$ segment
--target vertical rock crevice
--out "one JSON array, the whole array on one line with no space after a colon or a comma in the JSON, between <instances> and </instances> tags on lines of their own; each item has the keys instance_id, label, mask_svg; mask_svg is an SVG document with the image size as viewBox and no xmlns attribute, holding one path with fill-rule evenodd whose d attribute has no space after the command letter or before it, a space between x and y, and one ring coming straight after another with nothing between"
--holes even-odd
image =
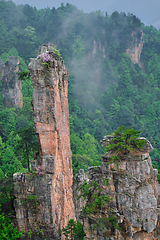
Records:
<instances>
[{"instance_id":1,"label":"vertical rock crevice","mask_svg":"<svg viewBox=\"0 0 160 240\"><path fill-rule=\"evenodd\" d=\"M22 89L22 85L20 80L18 80L18 76L17 73L19 70L19 61L18 57L9 56L8 62L5 65L1 59L0 60L0 73L1 71L0 79L2 83L2 94L5 108L6 107L11 108L11 107L18 108L22 108L23 104Z\"/></svg>"},{"instance_id":2,"label":"vertical rock crevice","mask_svg":"<svg viewBox=\"0 0 160 240\"><path fill-rule=\"evenodd\" d=\"M17 174L14 175L15 187L21 190L26 189L27 195L34 194L38 197L40 206L40 212L36 214L34 220L31 215L28 215L29 222L29 226L24 225L20 228L25 230L29 227L35 231L38 226L36 223L38 218L41 222L41 225L45 230L47 225L50 233L48 237L53 235L56 240L60 235L59 230L66 226L69 220L75 218L73 203L72 188L72 180L73 176L72 171L72 158L70 146L69 114L68 107L68 72L61 57L55 53L52 45L44 45L39 48L39 53L36 59L30 59L29 66L30 73L33 84L33 98L32 103L33 115L33 119L35 126L35 130L41 149L40 163L44 173L40 176L33 176L33 174L25 174L25 179L21 186L17 178ZM48 62L42 62L42 56L43 52L49 54L51 60ZM21 201L23 196L15 192L16 198ZM32 161L32 168L40 164L36 161ZM31 190L31 194L26 188L27 184ZM28 176L32 177L28 183ZM21 205L21 212L25 211ZM21 214L21 221L23 217ZM36 227L32 227L34 224ZM18 211L17 206L16 211Z\"/></svg>"},{"instance_id":3,"label":"vertical rock crevice","mask_svg":"<svg viewBox=\"0 0 160 240\"><path fill-rule=\"evenodd\" d=\"M93 239L98 240L112 239L122 240L126 239L130 240L135 239L153 239L158 240L159 222L159 217L160 211L158 199L159 193L159 185L157 181L157 170L153 169L148 151L152 150L151 146L149 150L148 145L142 152L133 152L132 154L122 155L119 156L119 164L112 163L111 154L105 154L102 158L102 166L94 167L90 167L88 170L89 177L87 182L97 181L101 184L105 178L109 178L109 185L107 188L103 186L102 195L108 196L112 199L111 203L112 213L117 215L118 221L121 231L116 230L114 231L107 229L100 228L94 229L94 225L96 222L96 215L92 214L91 216L81 216L81 210L84 205L82 203L82 199L76 200L79 193L77 189L83 182L85 178L84 172L81 169L77 177L74 186L74 197L76 217L84 223L84 230L86 234L85 240L89 240ZM110 210L106 208L107 209L103 209L102 215L107 217Z\"/></svg>"}]
</instances>

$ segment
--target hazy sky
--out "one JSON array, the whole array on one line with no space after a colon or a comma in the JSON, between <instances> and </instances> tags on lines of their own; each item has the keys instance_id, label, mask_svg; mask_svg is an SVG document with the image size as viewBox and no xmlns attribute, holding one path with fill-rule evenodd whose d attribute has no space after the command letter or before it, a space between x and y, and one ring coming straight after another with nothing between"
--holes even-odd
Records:
<instances>
[{"instance_id":1,"label":"hazy sky","mask_svg":"<svg viewBox=\"0 0 160 240\"><path fill-rule=\"evenodd\" d=\"M102 12L106 12L109 14L116 10L120 12L132 13L134 14L141 19L141 21L147 25L152 25L158 28L160 28L160 0L42 0L13 0L13 1L16 5L23 4L28 4L32 6L34 6L38 9L44 8L48 6L48 7L52 8L53 7L57 8L60 7L61 3L69 3L73 5L77 6L77 8L82 10L85 12L90 12L98 10L101 10Z\"/></svg>"}]
</instances>

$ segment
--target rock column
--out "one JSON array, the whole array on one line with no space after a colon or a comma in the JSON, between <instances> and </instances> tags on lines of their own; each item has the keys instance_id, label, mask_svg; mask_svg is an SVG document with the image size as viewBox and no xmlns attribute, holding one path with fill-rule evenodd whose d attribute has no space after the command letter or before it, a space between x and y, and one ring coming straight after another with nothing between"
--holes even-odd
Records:
<instances>
[{"instance_id":1,"label":"rock column","mask_svg":"<svg viewBox=\"0 0 160 240\"><path fill-rule=\"evenodd\" d=\"M18 108L22 108L23 105L22 88L21 82L18 78L17 72L19 71L19 61L18 57L10 56L9 57L8 62L4 65L3 61L0 58L0 79L2 83L2 92L4 104L5 107L12 108L10 107Z\"/></svg>"},{"instance_id":2,"label":"rock column","mask_svg":"<svg viewBox=\"0 0 160 240\"><path fill-rule=\"evenodd\" d=\"M160 231L159 222L160 211L158 199L159 199L159 185L157 181L157 169L153 169L150 157L148 152L149 146L148 142L146 139L145 151L141 152L136 151L126 155L120 155L118 164L114 163L109 153L104 155L102 158L102 166L92 167L88 168L88 173L89 177L88 182L90 183L96 180L102 187L101 195L108 196L112 199L109 206L102 209L101 213L104 218L108 218L108 216L116 216L121 231L117 230L111 229L111 225L107 225L106 221L103 227L99 226L95 229L95 225L99 216L95 213L88 216L81 216L82 205L80 205L82 199L77 200L77 186L79 186L79 179L82 179L81 185L85 177L81 178L82 169L77 176L77 181L74 185L74 196L76 217L81 220L86 235L83 239L88 240L92 239L97 240L113 239L122 240L158 240ZM104 184L104 179L109 178L109 185L107 188Z\"/></svg>"},{"instance_id":3,"label":"rock column","mask_svg":"<svg viewBox=\"0 0 160 240\"><path fill-rule=\"evenodd\" d=\"M36 221L35 217L42 221L44 226L49 226L49 231L53 231L55 239L59 237L58 231L68 224L69 219L74 219L74 213L72 191L72 180L73 176L72 171L72 164L70 144L69 116L68 105L68 72L61 57L54 50L53 46L45 45L39 48L39 56L35 59L30 59L29 68L33 84L33 99L32 104L33 114L33 118L35 125L35 130L41 147L40 158L38 162L33 161L32 165L36 166L40 165L44 174L40 176L32 176L31 184L29 182L31 194L36 194L40 202L40 214L35 216L33 220L30 216L28 220L30 226ZM43 53L51 58L48 62L42 61ZM25 185L28 180L24 180ZM19 199L20 195L16 194ZM17 185L19 189L18 182Z\"/></svg>"}]
</instances>

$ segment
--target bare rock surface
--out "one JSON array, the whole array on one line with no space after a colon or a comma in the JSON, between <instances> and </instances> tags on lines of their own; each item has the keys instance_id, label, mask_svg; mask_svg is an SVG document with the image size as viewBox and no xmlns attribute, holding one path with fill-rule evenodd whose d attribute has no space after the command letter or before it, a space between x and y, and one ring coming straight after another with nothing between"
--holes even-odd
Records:
<instances>
[{"instance_id":1,"label":"bare rock surface","mask_svg":"<svg viewBox=\"0 0 160 240\"><path fill-rule=\"evenodd\" d=\"M143 35L142 29L141 32L135 31L132 32L132 38L133 40L130 47L127 49L126 50L126 54L128 54L130 56L131 60L134 64L139 64L137 65L141 66L140 62L140 58L143 47L144 40ZM141 37L139 38L138 34L139 36L141 33Z\"/></svg>"},{"instance_id":2,"label":"bare rock surface","mask_svg":"<svg viewBox=\"0 0 160 240\"><path fill-rule=\"evenodd\" d=\"M22 108L23 105L22 88L21 82L18 78L17 72L19 71L19 61L18 57L9 56L9 58L8 62L4 65L3 61L0 58L0 70L1 76L0 74L0 79L2 83L2 93L4 104L7 107L12 108L10 107L18 108Z\"/></svg>"},{"instance_id":3,"label":"bare rock surface","mask_svg":"<svg viewBox=\"0 0 160 240\"><path fill-rule=\"evenodd\" d=\"M75 218L74 212L72 190L72 180L73 176L72 171L72 164L70 144L69 116L68 107L68 72L61 57L54 53L53 45L44 45L39 48L39 56L35 59L30 59L29 64L29 69L33 84L33 102L32 100L33 118L36 132L41 148L39 162L34 161L32 165L36 166L40 165L43 170L43 174L40 176L33 176L33 173L25 174L24 182L15 181L16 196L20 201L23 197L23 189L26 189L26 195L36 195L40 202L39 214L32 215L29 209L25 209L23 206L17 205L16 210L19 219L18 223L21 230L24 229L26 232L29 227L35 231L38 226L37 221L40 221L40 224L46 233L48 238L61 239L59 230L66 226L69 220ZM42 54L47 52L47 50L52 61L47 64L42 62Z\"/></svg>"},{"instance_id":4,"label":"bare rock surface","mask_svg":"<svg viewBox=\"0 0 160 240\"><path fill-rule=\"evenodd\" d=\"M88 182L88 180L85 175L84 169L80 169L78 173L77 175L76 173L75 180L73 186L73 191L74 195L73 198L75 210L75 215L77 220L80 220L82 216L82 209L85 205L86 201L83 199L82 198L78 199L79 195L80 195L80 191L78 190L81 185L82 185L85 180L87 180Z\"/></svg>"},{"instance_id":5,"label":"bare rock surface","mask_svg":"<svg viewBox=\"0 0 160 240\"><path fill-rule=\"evenodd\" d=\"M98 228L94 229L93 227L96 222L96 215L86 217L86 216L81 217L81 221L84 225L84 230L86 234L84 240L89 240L93 239L97 240L104 239L113 239L122 240L126 239L130 240L135 239L154 239L158 240L159 218L160 209L158 201L159 191L159 185L157 181L157 170L152 167L150 156L147 152L141 152L134 154L120 155L118 163L112 163L111 156L109 153L104 155L102 158L102 166L94 167L89 167L88 172L89 176L88 180L89 182L97 180L101 185L106 177L109 179L109 185L106 189L104 185L102 194L112 197L112 202L113 214L116 213L121 231L116 230L112 231L107 231L107 229ZM108 216L108 209L106 209L102 212ZM80 209L76 209L76 213L81 213ZM77 176L77 179L82 178ZM74 205L77 208L78 204Z\"/></svg>"}]
</instances>

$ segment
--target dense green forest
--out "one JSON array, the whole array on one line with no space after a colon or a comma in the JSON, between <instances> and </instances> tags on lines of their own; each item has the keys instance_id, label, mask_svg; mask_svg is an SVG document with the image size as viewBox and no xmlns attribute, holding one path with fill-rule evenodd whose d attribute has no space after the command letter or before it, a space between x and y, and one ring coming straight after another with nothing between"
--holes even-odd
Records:
<instances>
[{"instance_id":1,"label":"dense green forest","mask_svg":"<svg viewBox=\"0 0 160 240\"><path fill-rule=\"evenodd\" d=\"M152 144L155 149L151 154L154 167L160 168L160 134L159 130L160 122L160 32L152 26L145 26L135 15L115 12L109 15L100 11L86 13L69 4L62 4L58 9L52 8L47 8L39 10L28 5L29 4L16 6L12 1L8 1L0 0L0 58L6 63L8 60L9 56L18 56L20 60L20 71L27 70L29 58L37 56L39 46L45 43L51 42L59 49L69 73L69 105L71 140L71 144L73 159L73 170L75 175L81 167L87 170L88 166L94 165L101 161L101 157L104 152L104 148L99 143L106 133L110 134L121 125L141 131L141 135L147 138ZM32 82L22 79L23 105L23 109L5 108L3 102L1 86L0 84L0 198L0 202L5 213L12 211L13 190L12 179L13 172L27 172L27 163L26 158L22 151L17 151L20 140L23 140L20 133L23 127L33 127L32 115L30 103L32 99ZM140 61L142 65L134 64L126 53L126 49L130 48L133 41L139 42L141 37L143 30L144 43ZM29 154L30 160L34 157L31 150ZM133 39L133 31L136 37Z\"/></svg>"}]
</instances>

